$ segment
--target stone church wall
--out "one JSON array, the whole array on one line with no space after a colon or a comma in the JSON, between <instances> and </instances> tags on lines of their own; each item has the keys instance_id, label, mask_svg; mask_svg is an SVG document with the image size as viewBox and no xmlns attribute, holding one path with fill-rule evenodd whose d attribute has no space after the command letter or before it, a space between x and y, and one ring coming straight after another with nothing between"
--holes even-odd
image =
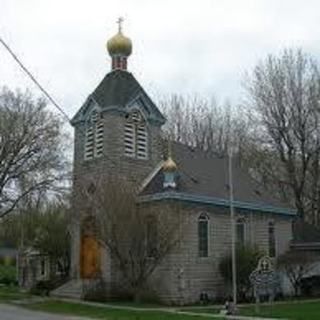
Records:
<instances>
[{"instance_id":1,"label":"stone church wall","mask_svg":"<svg viewBox=\"0 0 320 320\"><path fill-rule=\"evenodd\" d=\"M171 254L166 258L162 265L158 267L151 279L150 285L157 289L158 293L158 297L166 303L179 304L193 303L199 301L201 293L206 293L212 298L225 297L228 291L220 274L219 269L219 263L222 257L231 252L231 229L230 216L228 211L220 208L211 208L199 207L187 210L188 222L184 231L184 236L179 247ZM268 250L268 225L270 218L275 222L276 246L276 251L277 255L284 253L289 247L289 241L291 238L291 220L283 216L277 215L264 214L259 212L245 214L246 224L246 230L245 237L247 244L258 245L261 250L267 252ZM198 220L199 214L204 211L209 215L209 252L208 257L199 257L198 252Z\"/></svg>"},{"instance_id":2,"label":"stone church wall","mask_svg":"<svg viewBox=\"0 0 320 320\"><path fill-rule=\"evenodd\" d=\"M73 215L73 222L71 226L71 230L74 236L71 247L71 274L75 277L79 277L80 241L81 236L80 227L80 223L83 214L90 214L90 208L83 210L83 204L80 200L81 188L88 188L91 183L96 184L100 180L108 179L108 177L114 177L118 178L123 177L128 181L139 185L148 174L150 174L162 159L163 149L163 145L161 137L161 130L160 126L148 124L147 130L148 132L148 144L149 158L145 160L135 159L128 157L124 155L124 128L126 119L123 114L109 112L104 114L103 118L104 126L104 146L103 144L104 155L99 158L95 158L88 161L84 161L84 146L86 129L84 123L78 123L75 128L74 160L73 179L73 207L72 211ZM102 261L109 261L105 256Z\"/></svg>"},{"instance_id":3,"label":"stone church wall","mask_svg":"<svg viewBox=\"0 0 320 320\"><path fill-rule=\"evenodd\" d=\"M219 272L219 261L231 251L231 231L230 217L228 209L200 206L196 207L184 207L183 212L185 218L181 241L175 249L164 260L157 268L149 280L149 288L155 299L159 299L167 304L185 304L199 302L201 292L207 293L213 299L224 297L229 293ZM262 251L268 252L268 224L271 220L275 223L276 251L277 256L285 252L289 247L289 242L291 238L291 219L284 216L267 214L259 212L249 212L238 216L244 217L245 223L245 240L248 245L258 245ZM114 297L118 296L123 284L121 274L112 260L109 253L104 248L101 263L102 276L108 286L109 296ZM199 257L198 250L198 218L201 212L206 212L209 217L209 251L208 257ZM81 249L77 247L73 249L77 252Z\"/></svg>"}]
</instances>

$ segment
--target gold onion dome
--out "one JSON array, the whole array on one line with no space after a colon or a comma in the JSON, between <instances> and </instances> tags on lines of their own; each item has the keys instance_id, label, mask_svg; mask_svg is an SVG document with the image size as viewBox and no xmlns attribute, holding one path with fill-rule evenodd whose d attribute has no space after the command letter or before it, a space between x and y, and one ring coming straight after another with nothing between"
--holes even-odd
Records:
<instances>
[{"instance_id":1,"label":"gold onion dome","mask_svg":"<svg viewBox=\"0 0 320 320\"><path fill-rule=\"evenodd\" d=\"M163 170L169 172L173 172L177 170L177 166L176 164L171 157L170 155L167 160L164 162L163 166Z\"/></svg>"},{"instance_id":2,"label":"gold onion dome","mask_svg":"<svg viewBox=\"0 0 320 320\"><path fill-rule=\"evenodd\" d=\"M129 56L132 52L132 43L131 39L127 37L122 34L121 27L119 27L119 30L117 34L110 39L108 41L106 46L110 56L116 55L120 55Z\"/></svg>"}]
</instances>

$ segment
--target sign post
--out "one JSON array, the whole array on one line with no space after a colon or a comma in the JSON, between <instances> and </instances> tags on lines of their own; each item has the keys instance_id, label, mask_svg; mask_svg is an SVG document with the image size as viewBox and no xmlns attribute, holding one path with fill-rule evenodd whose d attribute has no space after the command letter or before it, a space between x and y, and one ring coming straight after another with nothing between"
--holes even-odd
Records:
<instances>
[{"instance_id":1,"label":"sign post","mask_svg":"<svg viewBox=\"0 0 320 320\"><path fill-rule=\"evenodd\" d=\"M250 281L253 286L256 305L255 310L256 308L256 313L260 313L260 306L261 298L267 296L270 303L274 301L276 290L279 284L278 278L273 266L271 259L267 256L264 256L259 260L257 268L250 274Z\"/></svg>"}]
</instances>

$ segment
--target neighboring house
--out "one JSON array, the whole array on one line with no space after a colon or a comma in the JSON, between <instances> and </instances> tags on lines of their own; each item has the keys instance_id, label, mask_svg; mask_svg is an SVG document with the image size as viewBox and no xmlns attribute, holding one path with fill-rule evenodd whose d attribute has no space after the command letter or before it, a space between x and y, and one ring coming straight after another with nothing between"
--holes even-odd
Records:
<instances>
[{"instance_id":1,"label":"neighboring house","mask_svg":"<svg viewBox=\"0 0 320 320\"><path fill-rule=\"evenodd\" d=\"M295 221L293 225L293 239L290 244L290 250L299 253L299 251L303 251L305 253L309 253L315 261L311 266L309 271L305 274L302 282L302 286L309 286L309 292L302 292L305 294L315 295L320 296L320 229L306 222L299 221ZM290 282L288 278L285 275L282 279L282 283L283 293L286 295L291 295L295 293Z\"/></svg>"},{"instance_id":2,"label":"neighboring house","mask_svg":"<svg viewBox=\"0 0 320 320\"><path fill-rule=\"evenodd\" d=\"M74 200L79 193L79 187L83 181L88 181L88 188L100 177L113 175L124 177L142 187L139 201L161 205L169 201L176 201L183 204L184 212L188 220L183 241L179 248L170 254L156 270L150 280L150 284L160 299L168 303L191 303L199 300L201 293L205 292L212 298L225 295L224 284L218 270L220 259L231 251L231 229L229 207L228 160L209 156L203 152L178 143L172 144L172 157L167 157L163 147L161 126L165 123L165 119L157 107L131 73L127 71L127 59L132 49L131 40L125 37L120 30L118 34L108 41L108 50L112 60L112 69L91 94L72 120L75 132L74 177ZM234 201L237 223L237 241L244 244L258 245L264 251L274 257L288 250L292 234L291 225L295 212L258 188L249 177L238 165L234 164ZM100 246L92 230L92 225L85 216L94 212L87 212L82 215L83 210L75 199L73 206L75 219L72 224L71 281L56 291L61 295L81 296L82 282L94 282L97 274L102 274L111 297L118 285L119 274L108 252Z\"/></svg>"},{"instance_id":3,"label":"neighboring house","mask_svg":"<svg viewBox=\"0 0 320 320\"><path fill-rule=\"evenodd\" d=\"M39 281L49 280L50 272L50 267L49 258L47 255L43 254L37 250L29 247L29 248L20 249L18 256L17 266L18 272L18 280L20 288L29 289L34 288Z\"/></svg>"}]
</instances>

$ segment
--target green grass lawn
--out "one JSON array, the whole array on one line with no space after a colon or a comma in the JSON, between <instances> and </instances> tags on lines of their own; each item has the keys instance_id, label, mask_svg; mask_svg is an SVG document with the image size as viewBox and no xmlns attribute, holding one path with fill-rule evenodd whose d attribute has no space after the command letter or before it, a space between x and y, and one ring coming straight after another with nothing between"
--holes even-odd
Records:
<instances>
[{"instance_id":1,"label":"green grass lawn","mask_svg":"<svg viewBox=\"0 0 320 320\"><path fill-rule=\"evenodd\" d=\"M90 317L96 319L119 320L182 320L186 319L190 320L213 319L208 317L192 316L173 314L167 312L155 311L133 311L129 310L113 309L105 307L100 307L84 305L75 303L71 303L56 301L48 301L46 302L37 303L26 306L29 309L67 315L80 316Z\"/></svg>"},{"instance_id":2,"label":"green grass lawn","mask_svg":"<svg viewBox=\"0 0 320 320\"><path fill-rule=\"evenodd\" d=\"M267 317L280 318L295 320L320 320L320 302L314 302L302 301L300 302L284 304L276 304L272 306L262 306L258 315L263 317L263 316ZM241 307L240 310L241 315L257 315L254 307Z\"/></svg>"},{"instance_id":3,"label":"green grass lawn","mask_svg":"<svg viewBox=\"0 0 320 320\"><path fill-rule=\"evenodd\" d=\"M0 302L7 302L11 301L18 300L30 297L30 294L26 293L20 292L18 287L14 287L2 286L4 287L0 287Z\"/></svg>"},{"instance_id":4,"label":"green grass lawn","mask_svg":"<svg viewBox=\"0 0 320 320\"><path fill-rule=\"evenodd\" d=\"M264 305L260 307L260 312L256 314L254 306L239 306L240 315L249 316L265 317L274 318L296 320L320 320L320 301L316 302L306 301L300 301L298 302L290 302L282 304ZM197 313L211 313L218 312L218 309L207 307L209 308L184 308L183 310L187 311L191 311Z\"/></svg>"},{"instance_id":5,"label":"green grass lawn","mask_svg":"<svg viewBox=\"0 0 320 320\"><path fill-rule=\"evenodd\" d=\"M143 311L127 310L119 309L122 307L130 305L133 307L143 307L148 308L155 307L159 308L159 306L138 304L138 305L123 303L109 303L120 308L112 308L86 305L78 303L65 302L54 300L48 300L41 302L33 302L24 306L29 309L53 313L68 315L89 317L95 319L118 320L176 320L191 319L189 320L214 319L212 317L169 313L171 312L149 310ZM320 320L320 301L301 301L297 302L290 302L281 304L267 305L260 306L260 313L256 315L254 306L240 306L239 310L241 315L250 316L269 317L273 318L297 320ZM23 298L28 297L26 293L21 293L15 288L0 288L0 303ZM213 307L199 308L192 307L186 308L182 308L179 310L196 313L205 313L216 314L220 309Z\"/></svg>"}]
</instances>

